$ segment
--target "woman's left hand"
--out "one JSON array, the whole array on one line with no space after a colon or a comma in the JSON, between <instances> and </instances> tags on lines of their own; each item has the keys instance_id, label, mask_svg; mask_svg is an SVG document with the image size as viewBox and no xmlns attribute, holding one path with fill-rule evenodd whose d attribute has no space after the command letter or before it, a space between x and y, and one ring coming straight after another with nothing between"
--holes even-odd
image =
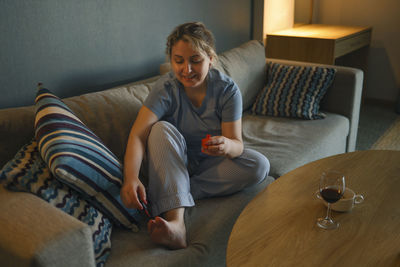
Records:
<instances>
[{"instance_id":1,"label":"woman's left hand","mask_svg":"<svg viewBox=\"0 0 400 267\"><path fill-rule=\"evenodd\" d=\"M229 149L230 140L227 138L223 136L213 136L204 144L206 145L202 147L202 152L208 155L213 156L226 156Z\"/></svg>"},{"instance_id":2,"label":"woman's left hand","mask_svg":"<svg viewBox=\"0 0 400 267\"><path fill-rule=\"evenodd\" d=\"M208 155L213 156L224 156L232 159L237 157L241 155L243 151L243 143L241 135L241 118L236 121L230 122L222 122L221 125L222 132L220 136L206 136L205 142L203 147L202 145L202 152Z\"/></svg>"}]
</instances>

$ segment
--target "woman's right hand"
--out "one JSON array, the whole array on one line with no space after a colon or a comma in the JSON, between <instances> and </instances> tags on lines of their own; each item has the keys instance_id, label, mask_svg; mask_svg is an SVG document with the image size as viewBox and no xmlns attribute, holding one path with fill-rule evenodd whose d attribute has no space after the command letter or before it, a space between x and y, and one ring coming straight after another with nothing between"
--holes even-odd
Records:
<instances>
[{"instance_id":1,"label":"woman's right hand","mask_svg":"<svg viewBox=\"0 0 400 267\"><path fill-rule=\"evenodd\" d=\"M133 125L129 136L124 159L124 182L120 192L121 198L124 205L128 208L144 209L139 200L147 205L146 191L138 176L139 176L140 169L145 151L148 136L152 126L158 119L156 115L149 109L146 106L142 106Z\"/></svg>"},{"instance_id":2,"label":"woman's right hand","mask_svg":"<svg viewBox=\"0 0 400 267\"><path fill-rule=\"evenodd\" d=\"M136 178L129 182L125 181L122 187L120 192L122 201L124 205L128 208L134 208L142 210L144 208L143 207L140 202L139 199L145 203L147 206L147 200L146 191L144 186L138 178Z\"/></svg>"}]
</instances>

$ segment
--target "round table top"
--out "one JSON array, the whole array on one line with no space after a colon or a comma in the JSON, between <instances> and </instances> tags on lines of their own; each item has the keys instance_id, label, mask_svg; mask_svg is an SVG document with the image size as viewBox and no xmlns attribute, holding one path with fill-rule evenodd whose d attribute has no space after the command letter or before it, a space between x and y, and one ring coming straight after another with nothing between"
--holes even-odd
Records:
<instances>
[{"instance_id":1,"label":"round table top","mask_svg":"<svg viewBox=\"0 0 400 267\"><path fill-rule=\"evenodd\" d=\"M342 154L315 161L298 168L282 176L257 195L245 208L234 225L227 248L227 266L363 266L400 266L400 151L378 150L369 150ZM362 194L365 198L364 202L355 206L351 212L346 213L332 212L333 219L340 223L339 228L332 230L326 230L319 228L316 224L317 218L326 216L326 206L315 196L318 189L319 179L322 172L330 169L344 172L346 179L346 185L358 194Z\"/></svg>"}]
</instances>

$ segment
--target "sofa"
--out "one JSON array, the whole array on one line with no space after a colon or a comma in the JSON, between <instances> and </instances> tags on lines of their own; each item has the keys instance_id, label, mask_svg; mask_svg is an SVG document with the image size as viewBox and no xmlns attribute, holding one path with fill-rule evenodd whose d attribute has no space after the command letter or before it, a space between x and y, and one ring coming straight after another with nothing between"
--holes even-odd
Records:
<instances>
[{"instance_id":1,"label":"sofa","mask_svg":"<svg viewBox=\"0 0 400 267\"><path fill-rule=\"evenodd\" d=\"M140 230L136 232L113 226L111 237L111 250L106 261L106 266L224 266L226 249L230 233L235 222L241 211L254 196L282 175L304 164L327 156L354 151L356 142L363 77L363 72L357 69L339 66L327 66L265 58L265 49L262 43L253 40L231 50L221 53L216 68L229 75L238 85L241 91L243 100L243 139L246 147L254 149L262 153L269 159L271 167L269 174L263 182L232 195L198 200L195 207L186 209L185 214L189 245L186 249L170 250L152 243L147 233L144 218L140 223ZM0 186L0 262L2 266L95 266L91 232L86 224L31 193L10 191ZM320 102L320 110L325 114L325 118L309 119L255 114L252 108L261 90L267 85L267 65L272 63L301 67L330 67L335 69L335 77ZM130 129L139 109L159 76L101 91L63 99L65 103L87 127L91 129L122 162L125 147ZM0 166L5 165L24 144L28 143L34 135L35 106L0 109Z\"/></svg>"}]
</instances>

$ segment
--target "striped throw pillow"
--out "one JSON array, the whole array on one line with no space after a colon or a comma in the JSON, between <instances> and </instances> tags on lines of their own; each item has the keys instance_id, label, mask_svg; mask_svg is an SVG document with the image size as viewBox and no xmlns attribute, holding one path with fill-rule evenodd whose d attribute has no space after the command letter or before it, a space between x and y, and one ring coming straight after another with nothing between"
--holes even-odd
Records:
<instances>
[{"instance_id":1,"label":"striped throw pillow","mask_svg":"<svg viewBox=\"0 0 400 267\"><path fill-rule=\"evenodd\" d=\"M94 252L97 267L104 265L111 251L111 242L112 222L99 211L82 198L76 191L61 183L53 177L39 153L36 140L32 140L31 142L21 148L17 153L14 158L7 163L0 172L0 183L9 190L32 193L48 202L52 205L61 210L85 223L91 228Z\"/></svg>"},{"instance_id":2,"label":"striped throw pillow","mask_svg":"<svg viewBox=\"0 0 400 267\"><path fill-rule=\"evenodd\" d=\"M255 102L252 107L253 114L286 117L292 117L311 120L324 118L325 114L321 113L319 109L321 100L334 80L336 69L324 67L306 66L292 66L269 62L267 66L267 86L261 90L257 97Z\"/></svg>"},{"instance_id":3,"label":"striped throw pillow","mask_svg":"<svg viewBox=\"0 0 400 267\"><path fill-rule=\"evenodd\" d=\"M138 210L125 208L120 197L120 189L123 181L122 166L118 159L84 123L80 121L63 101L53 94L47 89L39 87L36 100L35 134L39 149L42 157L49 167L53 175L62 182L73 188L85 196L88 201L112 220L117 225L137 231L139 214Z\"/></svg>"}]
</instances>

